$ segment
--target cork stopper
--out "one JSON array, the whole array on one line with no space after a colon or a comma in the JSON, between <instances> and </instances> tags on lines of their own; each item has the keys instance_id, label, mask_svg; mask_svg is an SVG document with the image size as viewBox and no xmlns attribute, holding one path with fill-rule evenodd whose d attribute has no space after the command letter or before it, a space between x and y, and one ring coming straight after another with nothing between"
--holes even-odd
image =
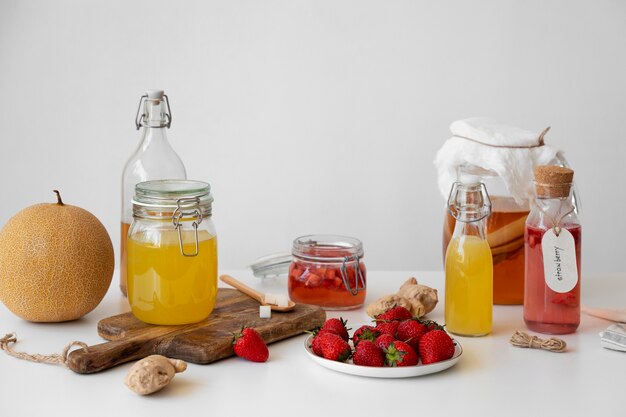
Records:
<instances>
[{"instance_id":1,"label":"cork stopper","mask_svg":"<svg viewBox=\"0 0 626 417\"><path fill-rule=\"evenodd\" d=\"M540 165L535 168L535 188L537 196L541 198L555 198L568 197L569 195L573 180L574 171L568 168L558 166Z\"/></svg>"}]
</instances>

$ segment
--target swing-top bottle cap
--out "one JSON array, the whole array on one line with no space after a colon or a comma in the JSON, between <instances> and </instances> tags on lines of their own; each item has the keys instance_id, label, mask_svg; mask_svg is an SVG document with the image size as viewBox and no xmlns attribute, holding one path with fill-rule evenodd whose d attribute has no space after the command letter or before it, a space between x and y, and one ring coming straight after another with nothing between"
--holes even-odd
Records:
<instances>
[{"instance_id":1,"label":"swing-top bottle cap","mask_svg":"<svg viewBox=\"0 0 626 417\"><path fill-rule=\"evenodd\" d=\"M574 171L571 169L559 166L545 165L540 165L535 168L535 189L538 197L552 198L569 197L571 187L573 181Z\"/></svg>"},{"instance_id":2,"label":"swing-top bottle cap","mask_svg":"<svg viewBox=\"0 0 626 417\"><path fill-rule=\"evenodd\" d=\"M148 97L148 99L155 100L159 100L163 99L164 94L164 90L153 89L151 90L147 90L146 93Z\"/></svg>"}]
</instances>

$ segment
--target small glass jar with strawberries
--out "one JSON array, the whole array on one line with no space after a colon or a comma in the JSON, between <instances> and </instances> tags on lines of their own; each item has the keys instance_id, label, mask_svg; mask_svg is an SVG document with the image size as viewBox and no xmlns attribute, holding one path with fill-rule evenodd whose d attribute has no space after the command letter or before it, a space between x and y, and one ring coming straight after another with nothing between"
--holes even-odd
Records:
<instances>
[{"instance_id":1,"label":"small glass jar with strawberries","mask_svg":"<svg viewBox=\"0 0 626 417\"><path fill-rule=\"evenodd\" d=\"M294 239L292 251L293 259L289 269L288 289L290 298L295 302L300 303L317 305L325 309L334 310L345 310L357 308L363 305L366 294L366 269L363 259L364 254L362 242L352 237L329 235L310 235Z\"/></svg>"}]
</instances>

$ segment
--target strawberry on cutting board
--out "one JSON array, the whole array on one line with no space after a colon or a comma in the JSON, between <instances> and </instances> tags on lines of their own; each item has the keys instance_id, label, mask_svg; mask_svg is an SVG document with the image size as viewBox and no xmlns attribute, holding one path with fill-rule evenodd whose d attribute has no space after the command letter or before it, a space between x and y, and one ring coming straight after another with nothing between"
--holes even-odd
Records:
<instances>
[{"instance_id":1,"label":"strawberry on cutting board","mask_svg":"<svg viewBox=\"0 0 626 417\"><path fill-rule=\"evenodd\" d=\"M253 362L266 362L269 357L269 351L265 343L257 331L252 328L243 327L240 333L234 334L233 341L233 346L235 354L238 356Z\"/></svg>"},{"instance_id":2,"label":"strawberry on cutting board","mask_svg":"<svg viewBox=\"0 0 626 417\"><path fill-rule=\"evenodd\" d=\"M443 330L432 330L421 337L419 344L419 355L421 356L422 364L429 364L449 359L453 357L455 350L454 343L448 334Z\"/></svg>"}]
</instances>

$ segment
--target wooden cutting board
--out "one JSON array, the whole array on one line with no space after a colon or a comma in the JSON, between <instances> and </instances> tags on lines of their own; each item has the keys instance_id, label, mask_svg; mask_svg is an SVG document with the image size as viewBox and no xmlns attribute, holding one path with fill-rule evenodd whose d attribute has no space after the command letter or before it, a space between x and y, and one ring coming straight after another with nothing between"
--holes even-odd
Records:
<instances>
[{"instance_id":1,"label":"wooden cutting board","mask_svg":"<svg viewBox=\"0 0 626 417\"><path fill-rule=\"evenodd\" d=\"M254 327L267 344L294 336L322 325L326 316L322 308L298 303L293 311L283 313L273 312L270 319L259 319L259 303L237 290L219 288L216 305L210 317L202 322L188 325L168 326L160 326L143 323L130 313L126 313L101 320L98 324L98 334L109 342L72 351L68 358L68 367L78 373L85 374L98 372L126 362L137 360L153 354L157 354L200 364L207 364L234 355L232 347L232 333L241 330L242 326Z\"/></svg>"}]
</instances>

